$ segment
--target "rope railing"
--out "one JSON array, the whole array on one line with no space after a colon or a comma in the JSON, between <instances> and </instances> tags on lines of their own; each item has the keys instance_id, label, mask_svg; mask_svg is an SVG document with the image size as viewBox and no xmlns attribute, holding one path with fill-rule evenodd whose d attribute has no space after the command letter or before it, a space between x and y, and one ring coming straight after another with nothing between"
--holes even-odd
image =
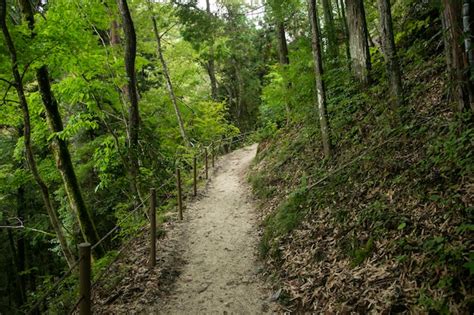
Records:
<instances>
[{"instance_id":1,"label":"rope railing","mask_svg":"<svg viewBox=\"0 0 474 315\"><path fill-rule=\"evenodd\" d=\"M179 220L183 219L182 214L183 210L182 201L183 196L182 191L182 179L180 175L180 162L176 166L176 174L173 175L169 174L170 178L157 188L152 188L150 193L133 209L124 217L96 243L92 245L87 243L83 243L79 245L81 252L80 258L74 262L72 266L40 297L27 314L33 314L38 312L40 307L53 292L58 289L63 282L72 274L73 270L80 265L80 290L78 299L68 314L73 314L79 308L81 314L92 314L91 291L96 288L99 282L117 260L122 252L133 239L127 241L111 263L97 276L93 284L91 284L91 261L90 252L113 235L122 225L127 220L140 209L144 207L147 201L150 201L150 210L149 217L151 234L151 247L154 252L150 251L150 267L152 268L156 262L156 258L154 254L156 247L152 244L156 242L156 192L169 185L172 180L176 180L177 190ZM209 162L209 153L211 153L212 163L214 167L214 159L218 157L222 146L226 144L231 145L244 139L253 132L248 132L239 135L213 141L209 145L200 147L199 154L193 154L193 165L190 165L185 158L187 166L192 166L193 178L193 195L196 196L197 184L198 178L205 174L205 179L208 180ZM198 175L197 168L198 168L197 161L204 157L204 167ZM167 202L172 198L172 194L170 194L160 201L163 204ZM144 233L147 229L143 229L138 235Z\"/></svg>"}]
</instances>

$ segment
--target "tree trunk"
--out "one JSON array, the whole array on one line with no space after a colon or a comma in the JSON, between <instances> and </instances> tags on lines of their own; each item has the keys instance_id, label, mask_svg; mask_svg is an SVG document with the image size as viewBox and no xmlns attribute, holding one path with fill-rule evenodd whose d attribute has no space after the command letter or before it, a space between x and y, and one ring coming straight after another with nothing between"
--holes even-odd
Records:
<instances>
[{"instance_id":1,"label":"tree trunk","mask_svg":"<svg viewBox=\"0 0 474 315\"><path fill-rule=\"evenodd\" d=\"M368 34L365 16L365 12L363 2L363 0L346 0L347 15L349 39L352 71L354 75L358 80L358 81L364 85L368 85L370 81L370 76L369 76L371 67L370 54L368 44Z\"/></svg>"},{"instance_id":2,"label":"tree trunk","mask_svg":"<svg viewBox=\"0 0 474 315\"><path fill-rule=\"evenodd\" d=\"M96 244L99 240L99 238L90 214L86 206L76 175L69 150L67 142L56 135L52 144L54 158L62 178L71 209L77 215L81 230L84 240L92 244ZM39 89L45 109L46 116L49 128L52 133L61 133L64 129L57 101L52 93L49 78L48 68L44 65L37 70L37 78ZM104 254L102 246L98 246L95 250L99 257Z\"/></svg>"},{"instance_id":3,"label":"tree trunk","mask_svg":"<svg viewBox=\"0 0 474 315\"><path fill-rule=\"evenodd\" d=\"M378 0L378 8L380 17L381 39L387 70L391 95L391 104L395 107L399 107L403 105L403 92L400 67L395 44L392 23L390 0Z\"/></svg>"},{"instance_id":4,"label":"tree trunk","mask_svg":"<svg viewBox=\"0 0 474 315\"><path fill-rule=\"evenodd\" d=\"M211 94L213 101L217 101L218 98L217 93L217 81L215 73L214 49L214 43L213 38L210 42L209 52L209 56L207 68L210 80L211 86ZM210 19L211 18L212 18L211 10L210 9L210 1L206 0L206 11Z\"/></svg>"},{"instance_id":5,"label":"tree trunk","mask_svg":"<svg viewBox=\"0 0 474 315\"><path fill-rule=\"evenodd\" d=\"M473 34L474 24L474 4L469 0L464 0L463 9L463 20L464 42L465 54L467 55L468 71L469 96L471 104L471 107L474 100L474 95L473 80L472 76L474 75L474 51L472 45Z\"/></svg>"},{"instance_id":6,"label":"tree trunk","mask_svg":"<svg viewBox=\"0 0 474 315\"><path fill-rule=\"evenodd\" d=\"M74 261L74 257L68 245L62 230L61 225L51 201L49 190L39 173L32 148L31 139L31 130L29 109L25 95L23 84L18 68L16 49L13 42L6 24L6 0L0 0L0 23L6 44L8 48L12 65L12 72L15 82L15 86L23 116L23 133L26 156L30 170L36 182L40 189L45 206L53 228L59 240L62 251L69 266L71 266Z\"/></svg>"},{"instance_id":7,"label":"tree trunk","mask_svg":"<svg viewBox=\"0 0 474 315\"><path fill-rule=\"evenodd\" d=\"M284 22L282 21L277 21L276 25L277 29L278 50L279 58L280 65L284 66L289 65L289 56L287 43L286 38ZM290 107L288 102L285 102L286 118L287 119L286 123L289 124L290 120ZM291 84L289 81L286 86L287 90L291 88Z\"/></svg>"},{"instance_id":8,"label":"tree trunk","mask_svg":"<svg viewBox=\"0 0 474 315\"><path fill-rule=\"evenodd\" d=\"M279 52L280 64L283 65L288 65L289 63L289 56L286 38L284 22L280 21L278 21L276 27L277 25L277 35Z\"/></svg>"},{"instance_id":9,"label":"tree trunk","mask_svg":"<svg viewBox=\"0 0 474 315\"><path fill-rule=\"evenodd\" d=\"M333 13L333 9L331 0L322 0L323 9L324 17L324 28L328 42L328 52L331 57L335 63L337 63L338 55L338 48Z\"/></svg>"},{"instance_id":10,"label":"tree trunk","mask_svg":"<svg viewBox=\"0 0 474 315\"><path fill-rule=\"evenodd\" d=\"M347 65L348 63L349 70L351 70L351 59L350 50L349 37L347 20L345 10L345 5L344 0L340 0L340 18L342 22L343 27L344 39L346 51Z\"/></svg>"},{"instance_id":11,"label":"tree trunk","mask_svg":"<svg viewBox=\"0 0 474 315\"><path fill-rule=\"evenodd\" d=\"M138 184L137 180L139 173L138 151L139 123L140 119L139 114L138 96L137 87L137 82L135 70L136 50L136 35L133 22L128 5L127 0L117 0L117 2L122 19L122 24L124 32L125 52L124 59L127 78L127 93L130 104L129 108L128 137L128 148L129 166L128 168L132 192L135 198L137 198L139 194Z\"/></svg>"},{"instance_id":12,"label":"tree trunk","mask_svg":"<svg viewBox=\"0 0 474 315\"><path fill-rule=\"evenodd\" d=\"M470 98L471 85L468 74L469 66L467 63L467 58L466 53L462 46L463 33L462 18L462 0L443 0L442 20L444 31L444 38L447 66L448 73L450 82L452 82L452 90L455 102L457 102L459 111L464 111L469 110L474 111L474 103Z\"/></svg>"},{"instance_id":13,"label":"tree trunk","mask_svg":"<svg viewBox=\"0 0 474 315\"><path fill-rule=\"evenodd\" d=\"M158 31L157 24L155 16L152 16L152 20L154 33L157 44L157 54L160 60L165 78L168 91L174 108L178 123L181 136L186 146L191 145L186 134L182 117L178 105L177 100L169 73L167 65L163 55L160 35Z\"/></svg>"},{"instance_id":14,"label":"tree trunk","mask_svg":"<svg viewBox=\"0 0 474 315\"><path fill-rule=\"evenodd\" d=\"M323 68L321 47L320 40L320 33L318 25L317 15L316 0L308 0L308 10L311 27L312 41L312 48L314 63L315 84L317 105L323 144L324 154L328 160L331 156L331 152L330 133L326 108L326 96L325 85L323 79Z\"/></svg>"}]
</instances>

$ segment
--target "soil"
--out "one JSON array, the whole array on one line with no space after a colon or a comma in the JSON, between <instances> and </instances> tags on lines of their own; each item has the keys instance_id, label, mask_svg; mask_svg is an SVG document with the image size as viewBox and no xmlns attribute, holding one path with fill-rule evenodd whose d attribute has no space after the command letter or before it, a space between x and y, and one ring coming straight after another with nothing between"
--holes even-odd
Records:
<instances>
[{"instance_id":1,"label":"soil","mask_svg":"<svg viewBox=\"0 0 474 315\"><path fill-rule=\"evenodd\" d=\"M257 214L246 179L246 173L256 153L258 145L254 144L221 157L214 168L204 194L189 205L184 214L186 219L175 227L173 234L177 236L174 252L181 254L180 261L185 262L178 268L179 274L166 297L160 297L145 313L166 314L227 313L250 314L270 312L273 307L269 299L270 293L261 276L262 268L257 258L258 230Z\"/></svg>"}]
</instances>

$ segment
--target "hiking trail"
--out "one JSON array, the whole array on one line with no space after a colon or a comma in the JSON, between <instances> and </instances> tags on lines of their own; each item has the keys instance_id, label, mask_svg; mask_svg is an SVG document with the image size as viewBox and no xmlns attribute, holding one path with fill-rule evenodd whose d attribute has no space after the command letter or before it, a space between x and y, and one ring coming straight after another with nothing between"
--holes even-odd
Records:
<instances>
[{"instance_id":1,"label":"hiking trail","mask_svg":"<svg viewBox=\"0 0 474 315\"><path fill-rule=\"evenodd\" d=\"M220 158L212 172L207 188L202 197L190 202L185 210L185 220L176 227L179 231L177 246L184 263L168 297L158 300L152 311L156 314L237 313L243 314L260 313L268 311L270 307L268 299L269 295L259 273L262 269L257 260L258 231L256 211L245 176L249 167L256 154L257 143L230 153Z\"/></svg>"}]
</instances>

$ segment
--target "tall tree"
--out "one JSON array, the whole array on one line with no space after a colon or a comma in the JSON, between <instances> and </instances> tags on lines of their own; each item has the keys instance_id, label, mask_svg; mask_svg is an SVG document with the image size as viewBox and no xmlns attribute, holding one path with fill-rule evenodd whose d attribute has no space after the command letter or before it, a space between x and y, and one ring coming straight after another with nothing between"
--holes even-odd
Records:
<instances>
[{"instance_id":1,"label":"tall tree","mask_svg":"<svg viewBox=\"0 0 474 315\"><path fill-rule=\"evenodd\" d=\"M14 83L23 116L23 138L28 164L33 177L40 189L45 207L47 211L51 224L56 234L65 258L70 267L74 261L74 256L68 245L55 209L54 208L50 196L49 189L39 173L35 157L33 152L31 140L31 126L29 109L24 89L22 78L18 69L18 61L16 49L7 26L6 21L7 10L6 0L0 0L0 23L4 39L10 55L12 68L12 72L14 79Z\"/></svg>"},{"instance_id":2,"label":"tall tree","mask_svg":"<svg viewBox=\"0 0 474 315\"><path fill-rule=\"evenodd\" d=\"M470 75L474 75L474 51L472 46L474 26L474 3L470 0L464 0L463 9L463 24L464 38L465 50L468 57Z\"/></svg>"},{"instance_id":3,"label":"tall tree","mask_svg":"<svg viewBox=\"0 0 474 315\"><path fill-rule=\"evenodd\" d=\"M136 73L135 71L136 49L136 33L130 11L128 5L127 0L117 0L117 2L122 19L122 24L125 40L125 56L124 54L125 67L127 78L127 94L130 104L128 112L128 151L129 163L128 170L130 179L131 187L134 197L138 197L139 195L138 181L139 169L139 161L138 154L139 148L138 144L139 132L139 122L140 124L138 97Z\"/></svg>"},{"instance_id":4,"label":"tall tree","mask_svg":"<svg viewBox=\"0 0 474 315\"><path fill-rule=\"evenodd\" d=\"M468 58L462 44L463 36L462 11L462 0L443 0L442 18L444 33L444 38L446 59L449 78L452 83L452 93L455 101L458 105L458 109L461 111L469 110L474 111L474 102L472 92L471 82L469 76L469 69Z\"/></svg>"},{"instance_id":5,"label":"tall tree","mask_svg":"<svg viewBox=\"0 0 474 315\"><path fill-rule=\"evenodd\" d=\"M276 28L278 44L278 49L280 64L283 65L288 65L290 62L286 36L285 25L283 20L278 20L276 23Z\"/></svg>"},{"instance_id":6,"label":"tall tree","mask_svg":"<svg viewBox=\"0 0 474 315\"><path fill-rule=\"evenodd\" d=\"M314 63L315 85L316 96L319 120L323 143L324 154L328 160L331 156L331 148L329 124L328 122L326 104L326 93L323 78L324 73L323 68L319 26L317 14L316 0L308 0L308 13L311 26L312 42L312 48Z\"/></svg>"},{"instance_id":7,"label":"tall tree","mask_svg":"<svg viewBox=\"0 0 474 315\"><path fill-rule=\"evenodd\" d=\"M344 0L340 0L336 0L336 4L338 4L338 10L339 18L342 24L344 37L344 41L346 54L347 62L350 71L351 66L350 47L349 40L348 27L345 10L345 5Z\"/></svg>"},{"instance_id":8,"label":"tall tree","mask_svg":"<svg viewBox=\"0 0 474 315\"><path fill-rule=\"evenodd\" d=\"M186 146L191 145L185 131L184 124L180 110L178 106L177 98L175 94L171 78L169 72L167 64L163 54L162 46L161 41L161 37L158 31L156 17L152 14L152 21L154 34L157 45L157 54L161 63L163 70L163 72L166 82L167 89L175 111L181 136ZM150 8L151 11L151 5Z\"/></svg>"},{"instance_id":9,"label":"tall tree","mask_svg":"<svg viewBox=\"0 0 474 315\"><path fill-rule=\"evenodd\" d=\"M76 175L69 150L67 141L58 136L64 129L58 103L52 92L50 83L49 72L46 65L40 65L36 71L36 77L39 89L45 110L46 117L50 131L55 135L52 143L53 153L57 167L60 172L71 209L76 214L84 240L94 244L98 243L99 239L93 220L84 200ZM35 36L34 29L35 25L33 12L30 1L26 0L21 0L22 11L26 14L25 18L28 22L29 27L33 37ZM99 256L103 255L104 251L102 246L96 246L95 253Z\"/></svg>"},{"instance_id":10,"label":"tall tree","mask_svg":"<svg viewBox=\"0 0 474 315\"><path fill-rule=\"evenodd\" d=\"M211 95L213 100L217 101L217 83L215 67L214 50L214 39L212 35L211 34L211 38L209 42L209 53L207 65L207 70L209 75L211 86ZM210 1L206 0L206 11L208 16L212 21L213 16L211 12Z\"/></svg>"},{"instance_id":11,"label":"tall tree","mask_svg":"<svg viewBox=\"0 0 474 315\"><path fill-rule=\"evenodd\" d=\"M368 33L365 15L363 0L346 0L346 14L348 25L349 41L351 60L351 68L354 75L362 84L367 85L370 80L370 72L371 68L370 53L368 43Z\"/></svg>"},{"instance_id":12,"label":"tall tree","mask_svg":"<svg viewBox=\"0 0 474 315\"><path fill-rule=\"evenodd\" d=\"M399 107L403 104L403 91L400 67L395 45L392 22L390 0L378 0L378 7L380 18L381 41L387 69L391 94L391 103Z\"/></svg>"},{"instance_id":13,"label":"tall tree","mask_svg":"<svg viewBox=\"0 0 474 315\"><path fill-rule=\"evenodd\" d=\"M329 55L333 61L337 62L338 54L337 34L334 22L333 9L331 0L322 0L323 9L324 17L324 30L326 34L327 40L327 44Z\"/></svg>"}]
</instances>

